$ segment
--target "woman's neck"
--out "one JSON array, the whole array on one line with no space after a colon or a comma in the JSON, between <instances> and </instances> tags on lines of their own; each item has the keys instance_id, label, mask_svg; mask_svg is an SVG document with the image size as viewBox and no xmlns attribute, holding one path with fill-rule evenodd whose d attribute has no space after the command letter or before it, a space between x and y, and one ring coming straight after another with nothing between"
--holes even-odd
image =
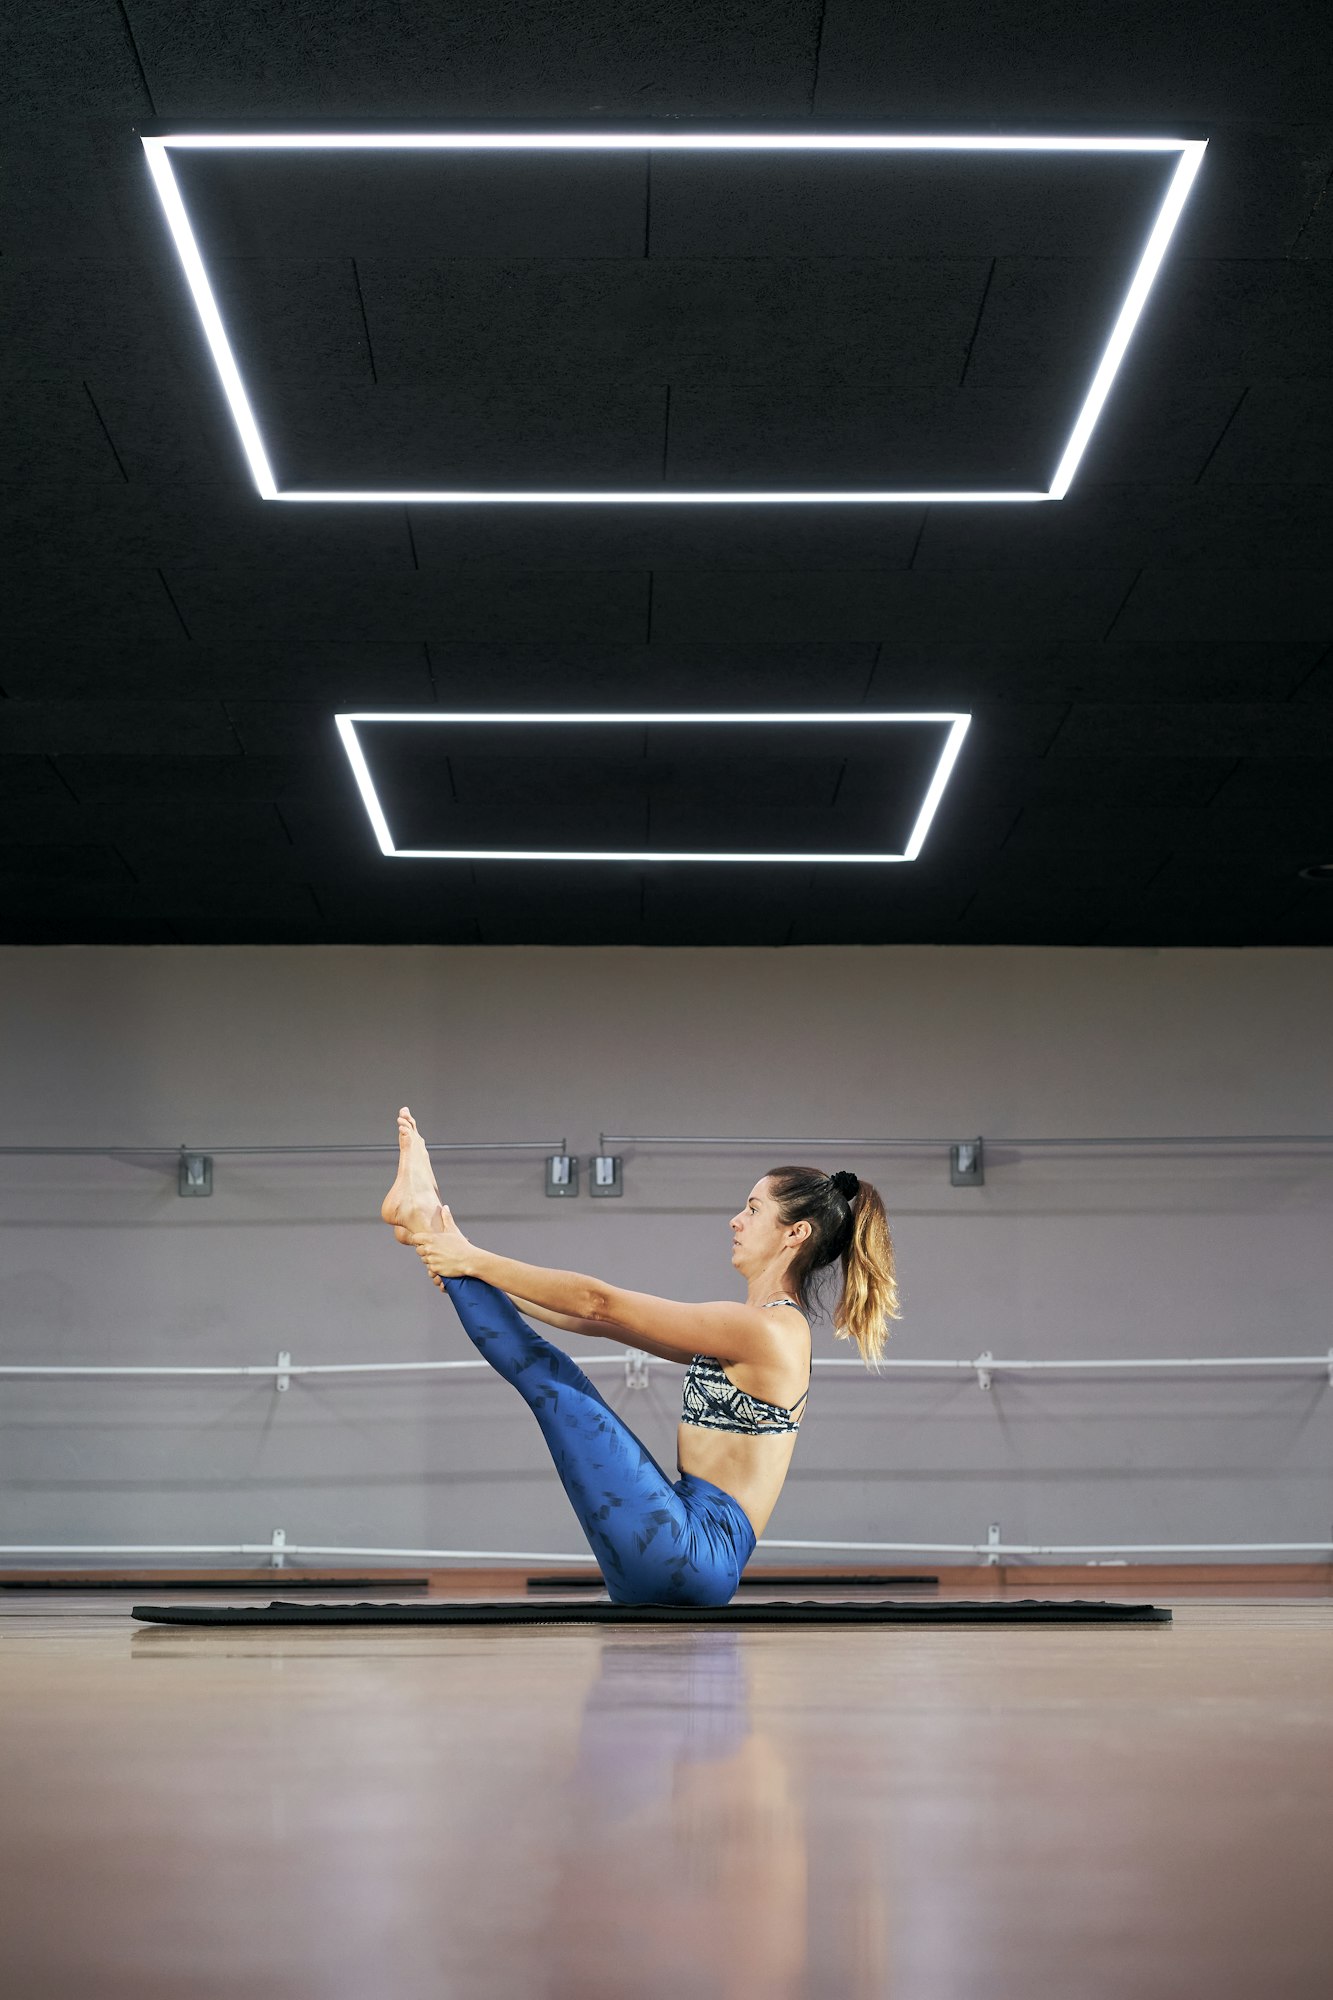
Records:
<instances>
[{"instance_id":1,"label":"woman's neck","mask_svg":"<svg viewBox=\"0 0 1333 2000\"><path fill-rule=\"evenodd\" d=\"M779 1297L792 1297L783 1276L770 1274L760 1279L751 1281L746 1302L751 1305L763 1305Z\"/></svg>"}]
</instances>

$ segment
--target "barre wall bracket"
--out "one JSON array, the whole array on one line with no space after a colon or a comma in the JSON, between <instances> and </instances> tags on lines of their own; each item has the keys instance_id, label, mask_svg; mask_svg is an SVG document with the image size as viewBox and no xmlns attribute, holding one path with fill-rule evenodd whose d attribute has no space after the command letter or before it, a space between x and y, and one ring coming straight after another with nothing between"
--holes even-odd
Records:
<instances>
[{"instance_id":1,"label":"barre wall bracket","mask_svg":"<svg viewBox=\"0 0 1333 2000\"><path fill-rule=\"evenodd\" d=\"M182 1146L178 1168L178 1194L183 1197L200 1197L211 1196L213 1162L210 1156L199 1153L191 1153Z\"/></svg>"}]
</instances>

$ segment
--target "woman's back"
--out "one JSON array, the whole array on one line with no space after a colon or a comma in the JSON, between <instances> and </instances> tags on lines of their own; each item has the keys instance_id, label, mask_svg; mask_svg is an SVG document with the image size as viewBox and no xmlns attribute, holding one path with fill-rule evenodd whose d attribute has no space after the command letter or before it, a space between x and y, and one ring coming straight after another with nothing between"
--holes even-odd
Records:
<instances>
[{"instance_id":1,"label":"woman's back","mask_svg":"<svg viewBox=\"0 0 1333 2000\"><path fill-rule=\"evenodd\" d=\"M757 1535L762 1534L776 1504L791 1462L811 1377L811 1342L808 1324L795 1304L782 1298L766 1305L783 1334L764 1361L718 1363L706 1356L697 1357L686 1386L684 1417L678 1429L678 1471L707 1480L733 1496L741 1504Z\"/></svg>"}]
</instances>

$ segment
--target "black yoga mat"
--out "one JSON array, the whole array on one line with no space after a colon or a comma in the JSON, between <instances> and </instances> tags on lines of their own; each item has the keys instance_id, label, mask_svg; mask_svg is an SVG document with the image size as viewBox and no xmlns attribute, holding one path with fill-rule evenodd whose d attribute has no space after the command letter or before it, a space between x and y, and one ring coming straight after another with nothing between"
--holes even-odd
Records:
<instances>
[{"instance_id":1,"label":"black yoga mat","mask_svg":"<svg viewBox=\"0 0 1333 2000\"><path fill-rule=\"evenodd\" d=\"M225 1626L388 1625L466 1626L576 1624L801 1625L934 1624L1054 1625L1170 1623L1171 1611L1150 1605L1080 1601L1052 1601L819 1603L811 1602L732 1603L724 1607L620 1606L598 1601L560 1604L527 1602L310 1604L273 1601L266 1607L134 1606L134 1619L159 1624Z\"/></svg>"},{"instance_id":2,"label":"black yoga mat","mask_svg":"<svg viewBox=\"0 0 1333 2000\"><path fill-rule=\"evenodd\" d=\"M761 1571L741 1575L738 1586L739 1590L784 1588L835 1587L886 1590L938 1586L938 1574L887 1574L867 1575L863 1573L812 1572L807 1574L786 1574L779 1577L767 1576ZM526 1589L530 1592L576 1588L597 1588L600 1580L594 1573L551 1572L526 1577Z\"/></svg>"}]
</instances>

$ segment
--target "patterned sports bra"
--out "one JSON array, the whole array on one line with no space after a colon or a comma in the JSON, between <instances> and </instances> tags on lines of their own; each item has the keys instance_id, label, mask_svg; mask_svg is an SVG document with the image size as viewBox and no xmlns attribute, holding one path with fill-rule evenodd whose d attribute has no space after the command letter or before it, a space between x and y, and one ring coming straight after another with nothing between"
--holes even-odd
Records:
<instances>
[{"instance_id":1,"label":"patterned sports bra","mask_svg":"<svg viewBox=\"0 0 1333 2000\"><path fill-rule=\"evenodd\" d=\"M747 1435L791 1434L799 1430L801 1406L808 1396L808 1388L790 1409L750 1395L735 1385L727 1375L721 1361L713 1356L694 1354L684 1384L682 1421L688 1425ZM767 1302L760 1309L781 1305L796 1305L798 1301L784 1296Z\"/></svg>"}]
</instances>

